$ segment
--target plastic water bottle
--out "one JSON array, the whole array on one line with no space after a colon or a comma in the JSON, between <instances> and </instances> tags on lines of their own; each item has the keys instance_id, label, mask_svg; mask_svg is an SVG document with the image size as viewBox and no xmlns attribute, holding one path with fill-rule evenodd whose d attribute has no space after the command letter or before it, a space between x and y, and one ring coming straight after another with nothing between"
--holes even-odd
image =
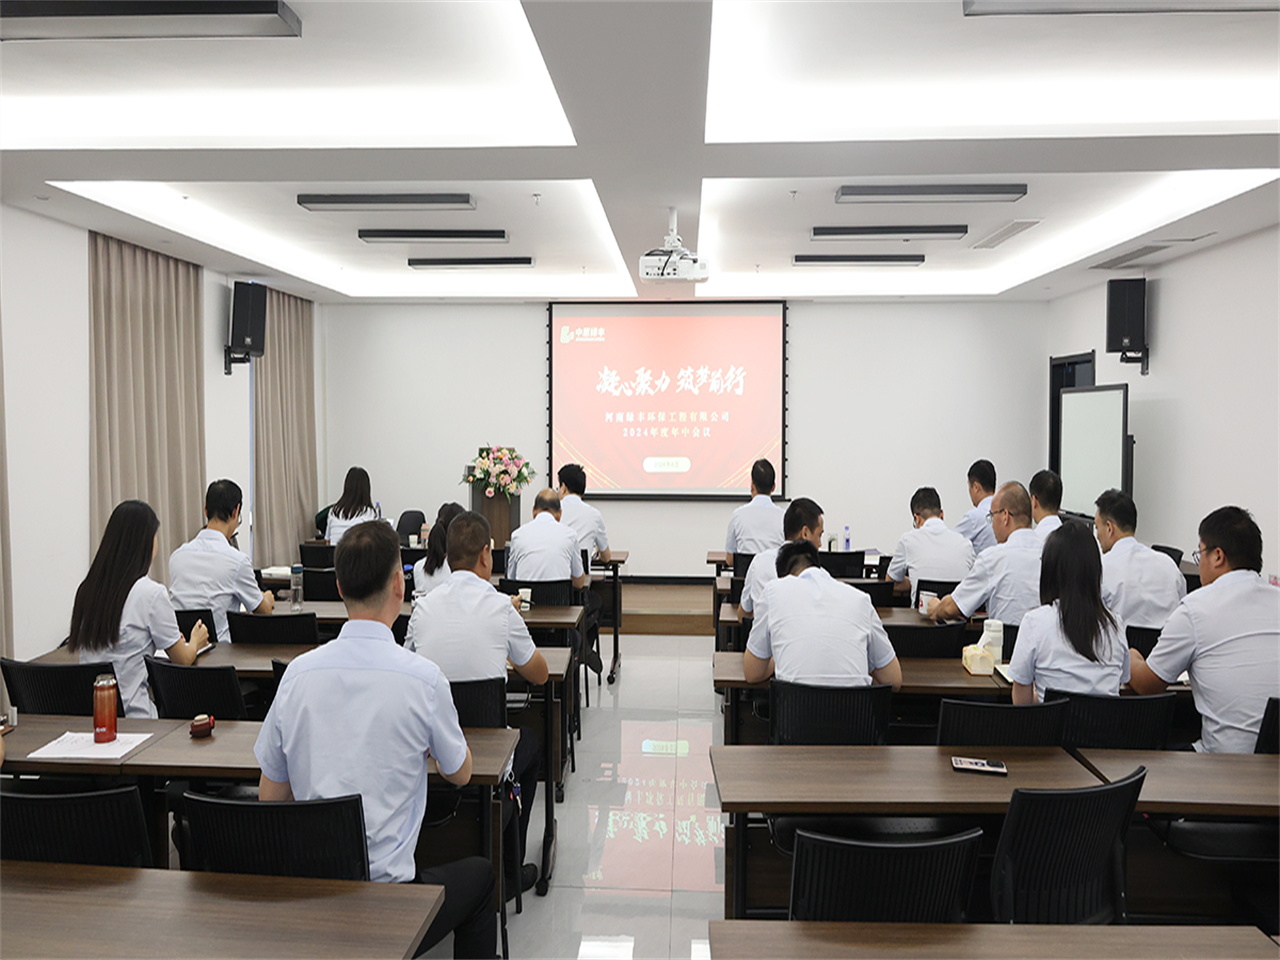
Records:
<instances>
[{"instance_id":1,"label":"plastic water bottle","mask_svg":"<svg viewBox=\"0 0 1280 960\"><path fill-rule=\"evenodd\" d=\"M290 608L292 612L300 612L303 607L303 567L300 563L292 565L290 580Z\"/></svg>"},{"instance_id":2,"label":"plastic water bottle","mask_svg":"<svg viewBox=\"0 0 1280 960\"><path fill-rule=\"evenodd\" d=\"M848 553L851 549L851 544L850 527L846 525L844 526L843 541L843 550Z\"/></svg>"},{"instance_id":3,"label":"plastic water bottle","mask_svg":"<svg viewBox=\"0 0 1280 960\"><path fill-rule=\"evenodd\" d=\"M1003 653L1003 640L1004 636L1003 623L998 620L988 618L984 623L982 638L981 642L991 654L995 663L1000 664L1004 662Z\"/></svg>"}]
</instances>

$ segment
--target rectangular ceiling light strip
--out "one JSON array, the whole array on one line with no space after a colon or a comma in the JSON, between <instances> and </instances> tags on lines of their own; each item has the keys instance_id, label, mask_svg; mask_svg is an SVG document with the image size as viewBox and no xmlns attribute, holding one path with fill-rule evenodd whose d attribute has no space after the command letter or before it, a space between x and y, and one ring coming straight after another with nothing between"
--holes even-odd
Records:
<instances>
[{"instance_id":1,"label":"rectangular ceiling light strip","mask_svg":"<svg viewBox=\"0 0 1280 960\"><path fill-rule=\"evenodd\" d=\"M512 267L531 267L535 264L532 257L513 256L509 257L448 257L426 258L409 258L407 262L410 267L417 269L489 268Z\"/></svg>"},{"instance_id":2,"label":"rectangular ceiling light strip","mask_svg":"<svg viewBox=\"0 0 1280 960\"><path fill-rule=\"evenodd\" d=\"M474 197L468 193L390 193L382 194L337 193L333 194L297 194L297 204L311 211L389 211L452 210L468 210L475 209Z\"/></svg>"},{"instance_id":3,"label":"rectangular ceiling light strip","mask_svg":"<svg viewBox=\"0 0 1280 960\"><path fill-rule=\"evenodd\" d=\"M1280 9L1279 0L964 0L963 12L966 16L1113 14L1223 13L1273 12Z\"/></svg>"},{"instance_id":4,"label":"rectangular ceiling light strip","mask_svg":"<svg viewBox=\"0 0 1280 960\"><path fill-rule=\"evenodd\" d=\"M835 226L814 226L811 230L811 240L956 240L963 238L968 232L968 226L961 224L942 225Z\"/></svg>"},{"instance_id":5,"label":"rectangular ceiling light strip","mask_svg":"<svg viewBox=\"0 0 1280 960\"><path fill-rule=\"evenodd\" d=\"M443 242L477 242L504 243L508 241L507 232L503 229L445 229L358 229L358 238L369 243L420 243Z\"/></svg>"},{"instance_id":6,"label":"rectangular ceiling light strip","mask_svg":"<svg viewBox=\"0 0 1280 960\"><path fill-rule=\"evenodd\" d=\"M844 265L865 266L918 266L925 262L924 254L794 254L792 263L797 266L840 266Z\"/></svg>"},{"instance_id":7,"label":"rectangular ceiling light strip","mask_svg":"<svg viewBox=\"0 0 1280 960\"><path fill-rule=\"evenodd\" d=\"M1146 245L1091 266L1090 269L1117 269L1133 263L1138 260L1168 249L1167 245Z\"/></svg>"},{"instance_id":8,"label":"rectangular ceiling light strip","mask_svg":"<svg viewBox=\"0 0 1280 960\"><path fill-rule=\"evenodd\" d=\"M1040 219L1026 219L1022 220L1014 220L1002 226L986 237L973 245L972 249L993 249L1015 236L1041 223Z\"/></svg>"},{"instance_id":9,"label":"rectangular ceiling light strip","mask_svg":"<svg viewBox=\"0 0 1280 960\"><path fill-rule=\"evenodd\" d=\"M1027 184L910 184L888 185L883 184L843 185L838 188L835 199L836 203L945 203L968 202L1015 202L1027 194Z\"/></svg>"},{"instance_id":10,"label":"rectangular ceiling light strip","mask_svg":"<svg viewBox=\"0 0 1280 960\"><path fill-rule=\"evenodd\" d=\"M0 6L0 40L147 39L249 37L297 37L301 35L300 18L281 0L5 0Z\"/></svg>"}]
</instances>

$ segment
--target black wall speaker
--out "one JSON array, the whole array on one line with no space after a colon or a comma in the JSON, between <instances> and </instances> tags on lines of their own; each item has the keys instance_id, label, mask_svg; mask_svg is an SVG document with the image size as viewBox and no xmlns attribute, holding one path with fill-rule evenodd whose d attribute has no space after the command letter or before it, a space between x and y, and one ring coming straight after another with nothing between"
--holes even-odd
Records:
<instances>
[{"instance_id":1,"label":"black wall speaker","mask_svg":"<svg viewBox=\"0 0 1280 960\"><path fill-rule=\"evenodd\" d=\"M260 284L237 281L234 285L229 342L229 348L233 353L261 357L264 353L267 294L268 288Z\"/></svg>"},{"instance_id":2,"label":"black wall speaker","mask_svg":"<svg viewBox=\"0 0 1280 960\"><path fill-rule=\"evenodd\" d=\"M1106 349L1108 353L1139 352L1147 348L1146 327L1146 279L1119 279L1107 281L1107 326Z\"/></svg>"}]
</instances>

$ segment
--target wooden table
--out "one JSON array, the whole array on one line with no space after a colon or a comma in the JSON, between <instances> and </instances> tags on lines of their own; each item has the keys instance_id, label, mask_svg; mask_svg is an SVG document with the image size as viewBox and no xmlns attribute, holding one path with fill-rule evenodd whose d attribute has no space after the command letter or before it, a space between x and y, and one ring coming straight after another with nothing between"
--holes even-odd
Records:
<instances>
[{"instance_id":1,"label":"wooden table","mask_svg":"<svg viewBox=\"0 0 1280 960\"><path fill-rule=\"evenodd\" d=\"M286 663L306 652L317 648L312 644L267 644L218 642L212 645L207 653L201 653L196 662L200 666L233 666L240 679L273 679L272 660L278 659ZM70 653L63 646L35 658L32 662L51 664L70 664L78 662L78 655Z\"/></svg>"},{"instance_id":2,"label":"wooden table","mask_svg":"<svg viewBox=\"0 0 1280 960\"><path fill-rule=\"evenodd\" d=\"M1106 783L1121 779L1141 764L1148 768L1136 809L1141 812L1195 815L1216 815L1246 817L1280 817L1280 755L1216 754L1170 751L1079 749L1077 753Z\"/></svg>"},{"instance_id":3,"label":"wooden table","mask_svg":"<svg viewBox=\"0 0 1280 960\"><path fill-rule=\"evenodd\" d=\"M619 641L622 610L620 587L620 566L626 563L629 558L629 551L611 549L609 561L597 559L592 560L591 567L610 570L613 589L613 653L610 668L607 675L607 682L612 685L615 681L620 664L620 654Z\"/></svg>"},{"instance_id":4,"label":"wooden table","mask_svg":"<svg viewBox=\"0 0 1280 960\"><path fill-rule=\"evenodd\" d=\"M91 733L93 729L92 717L84 716L22 714L16 727L4 735L5 757L3 768L8 773L119 775L123 759L27 759L29 754L69 731ZM131 759L160 738L179 728L185 729L190 725L187 721L117 718L117 728L119 733L152 733L151 737L128 753L124 759Z\"/></svg>"},{"instance_id":5,"label":"wooden table","mask_svg":"<svg viewBox=\"0 0 1280 960\"><path fill-rule=\"evenodd\" d=\"M0 929L6 956L136 958L272 956L282 958L413 957L445 897L442 886L329 880L5 861L0 869L0 896L3 900Z\"/></svg>"},{"instance_id":6,"label":"wooden table","mask_svg":"<svg viewBox=\"0 0 1280 960\"><path fill-rule=\"evenodd\" d=\"M1215 960L1264 958L1278 960L1280 949L1255 927L1157 926L1109 926L1014 924L827 923L735 920L709 923L710 953L713 960L784 960L854 958L956 958L962 960L1020 960L1027 957L1080 958L1116 958L1120 960L1165 960L1169 958L1199 958Z\"/></svg>"},{"instance_id":7,"label":"wooden table","mask_svg":"<svg viewBox=\"0 0 1280 960\"><path fill-rule=\"evenodd\" d=\"M885 626L906 627L925 629L937 628L946 624L932 620L911 607L877 607L876 611ZM719 620L723 623L740 624L743 619L743 614L739 605L726 602L721 603Z\"/></svg>"}]
</instances>

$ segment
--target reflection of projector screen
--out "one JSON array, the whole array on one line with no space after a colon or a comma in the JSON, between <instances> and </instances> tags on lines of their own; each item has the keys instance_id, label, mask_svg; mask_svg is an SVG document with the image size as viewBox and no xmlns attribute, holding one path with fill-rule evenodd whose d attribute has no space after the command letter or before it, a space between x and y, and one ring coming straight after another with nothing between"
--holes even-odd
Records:
<instances>
[{"instance_id":1,"label":"reflection of projector screen","mask_svg":"<svg viewBox=\"0 0 1280 960\"><path fill-rule=\"evenodd\" d=\"M740 495L748 486L751 463L767 457L778 472L780 491L783 477L784 307L779 303L733 304L552 304L550 319L551 425L551 472L568 462L582 463L587 473L589 495L684 497Z\"/></svg>"},{"instance_id":2,"label":"reflection of projector screen","mask_svg":"<svg viewBox=\"0 0 1280 960\"><path fill-rule=\"evenodd\" d=\"M1063 484L1063 510L1092 516L1095 512L1094 501L1105 490L1115 488L1130 493L1126 467L1127 451L1127 384L1067 389L1061 393L1060 473Z\"/></svg>"}]
</instances>

